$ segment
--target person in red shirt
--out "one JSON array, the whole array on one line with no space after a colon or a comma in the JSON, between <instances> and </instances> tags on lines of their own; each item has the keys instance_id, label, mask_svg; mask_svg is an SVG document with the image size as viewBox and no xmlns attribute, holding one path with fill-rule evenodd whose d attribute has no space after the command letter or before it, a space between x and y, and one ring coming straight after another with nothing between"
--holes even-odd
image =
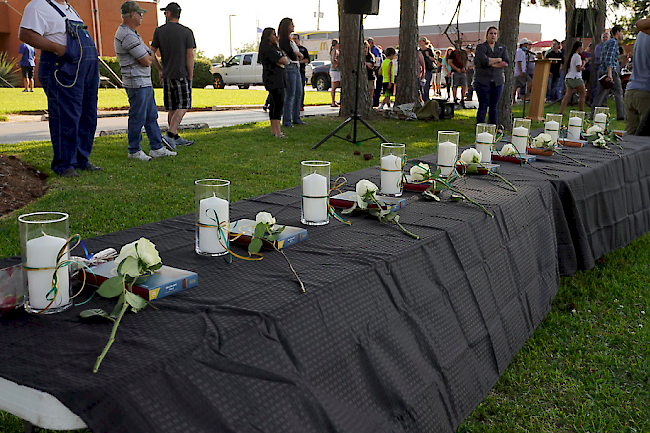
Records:
<instances>
[{"instance_id":1,"label":"person in red shirt","mask_svg":"<svg viewBox=\"0 0 650 433\"><path fill-rule=\"evenodd\" d=\"M454 102L458 102L457 91L459 86L461 89L461 94L460 103L463 108L465 108L465 95L467 92L467 77L466 73L467 59L468 59L466 51L462 50L461 41L456 41L455 48L451 53L448 62L452 69L452 85L454 97Z\"/></svg>"}]
</instances>

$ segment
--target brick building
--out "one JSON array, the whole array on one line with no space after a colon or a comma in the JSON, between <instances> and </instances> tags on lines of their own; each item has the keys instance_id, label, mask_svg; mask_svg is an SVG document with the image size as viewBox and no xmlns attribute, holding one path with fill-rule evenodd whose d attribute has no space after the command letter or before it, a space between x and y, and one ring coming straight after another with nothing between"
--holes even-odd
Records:
<instances>
[{"instance_id":1,"label":"brick building","mask_svg":"<svg viewBox=\"0 0 650 433\"><path fill-rule=\"evenodd\" d=\"M114 45L114 38L115 32L121 21L120 7L125 0L69 0L70 3L79 14L88 27L88 31L97 46L100 56L115 56ZM29 0L7 0L0 3L0 52L7 52L9 56L19 60L18 49L21 42L18 37L22 13ZM157 3L150 1L138 1L139 6L148 11L145 15L142 23L138 30L146 44L150 44L155 29L158 25L157 12ZM36 62L40 55L37 51Z\"/></svg>"}]
</instances>

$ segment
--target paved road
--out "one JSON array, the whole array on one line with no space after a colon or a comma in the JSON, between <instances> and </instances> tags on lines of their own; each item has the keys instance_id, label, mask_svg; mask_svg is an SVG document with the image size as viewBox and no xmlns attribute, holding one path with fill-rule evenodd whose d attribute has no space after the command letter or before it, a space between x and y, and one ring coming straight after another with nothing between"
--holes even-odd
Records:
<instances>
[{"instance_id":1,"label":"paved road","mask_svg":"<svg viewBox=\"0 0 650 433\"><path fill-rule=\"evenodd\" d=\"M50 139L48 121L40 121L40 116L19 116L14 120L7 122L0 122L0 144L8 144L29 141L46 141ZM230 110L226 111L203 111L186 113L182 124L206 123L211 128L215 128L268 120L268 114L260 108L256 109ZM96 136L102 133L127 129L127 117L99 117ZM303 115L311 116L334 115L338 114L338 108L327 106L307 106ZM166 113L159 112L159 124L166 127Z\"/></svg>"}]
</instances>

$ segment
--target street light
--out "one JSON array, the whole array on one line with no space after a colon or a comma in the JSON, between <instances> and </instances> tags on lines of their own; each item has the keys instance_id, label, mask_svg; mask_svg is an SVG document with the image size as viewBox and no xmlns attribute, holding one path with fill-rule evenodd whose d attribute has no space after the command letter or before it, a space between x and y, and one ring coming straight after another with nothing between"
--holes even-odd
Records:
<instances>
[{"instance_id":1,"label":"street light","mask_svg":"<svg viewBox=\"0 0 650 433\"><path fill-rule=\"evenodd\" d=\"M229 24L230 42L230 56L231 58L233 54L232 51L232 32L231 17L237 16L233 14L232 14L230 15L229 16Z\"/></svg>"}]
</instances>

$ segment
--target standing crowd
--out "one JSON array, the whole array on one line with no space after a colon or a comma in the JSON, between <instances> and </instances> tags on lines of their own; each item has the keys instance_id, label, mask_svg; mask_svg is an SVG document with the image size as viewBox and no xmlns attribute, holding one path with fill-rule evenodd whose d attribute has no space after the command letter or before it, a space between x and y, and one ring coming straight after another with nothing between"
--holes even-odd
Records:
<instances>
[{"instance_id":1,"label":"standing crowd","mask_svg":"<svg viewBox=\"0 0 650 433\"><path fill-rule=\"evenodd\" d=\"M25 92L33 91L35 48L41 50L38 77L48 100L49 127L53 150L52 171L64 177L78 176L77 170L100 171L90 160L97 123L97 105L99 82L99 62L97 50L80 16L66 0L31 0L24 10L19 36L23 43L19 48ZM146 12L134 1L126 1L120 7L122 22L115 32L114 48L121 68L123 85L129 98L128 141L128 158L146 161L159 157L175 156L178 147L194 144L178 135L178 128L186 112L191 108L195 42L192 30L179 23L182 8L174 1L163 8L166 22L154 31L150 49L137 31ZM616 100L616 119L627 120L626 129L629 134L649 134L648 113L650 106L650 20L642 19L635 24L640 31L634 49L634 66L624 99L621 78L620 56L623 28L617 25L603 34L601 43L585 50L580 41L575 42L566 56L562 42L555 40L544 58L557 60L551 65L546 96L550 100L559 100L566 89L561 105L562 114L575 92L579 95L579 107L583 111L586 100L591 101L592 117L595 107L605 105L610 91ZM492 26L487 30L483 44L462 46L460 40L443 53L434 49L426 37L419 38L417 51L420 103L425 104L433 94L441 98L443 82L446 88L446 98L464 107L475 91L478 98L477 123L484 123L487 115L490 123L499 125L496 107L504 87L504 68L511 62L505 46L498 42L498 29ZM282 129L306 124L301 118L304 104L305 66L310 62L308 50L302 46L291 18L283 18L276 31L269 27L262 32L258 58L263 68L263 83L269 93L267 101L272 134L279 138L287 138ZM380 48L371 37L364 42L367 83L373 107L390 108L395 89L399 63L399 51L394 47ZM515 87L511 97L529 98L534 65L530 41L523 37L515 56ZM151 65L156 68L164 89L164 106L167 113L168 130L163 136L157 123L158 115L151 77ZM330 50L331 106L338 106L335 93L341 82L339 43L333 39ZM141 149L143 127L149 140L149 155Z\"/></svg>"}]
</instances>

